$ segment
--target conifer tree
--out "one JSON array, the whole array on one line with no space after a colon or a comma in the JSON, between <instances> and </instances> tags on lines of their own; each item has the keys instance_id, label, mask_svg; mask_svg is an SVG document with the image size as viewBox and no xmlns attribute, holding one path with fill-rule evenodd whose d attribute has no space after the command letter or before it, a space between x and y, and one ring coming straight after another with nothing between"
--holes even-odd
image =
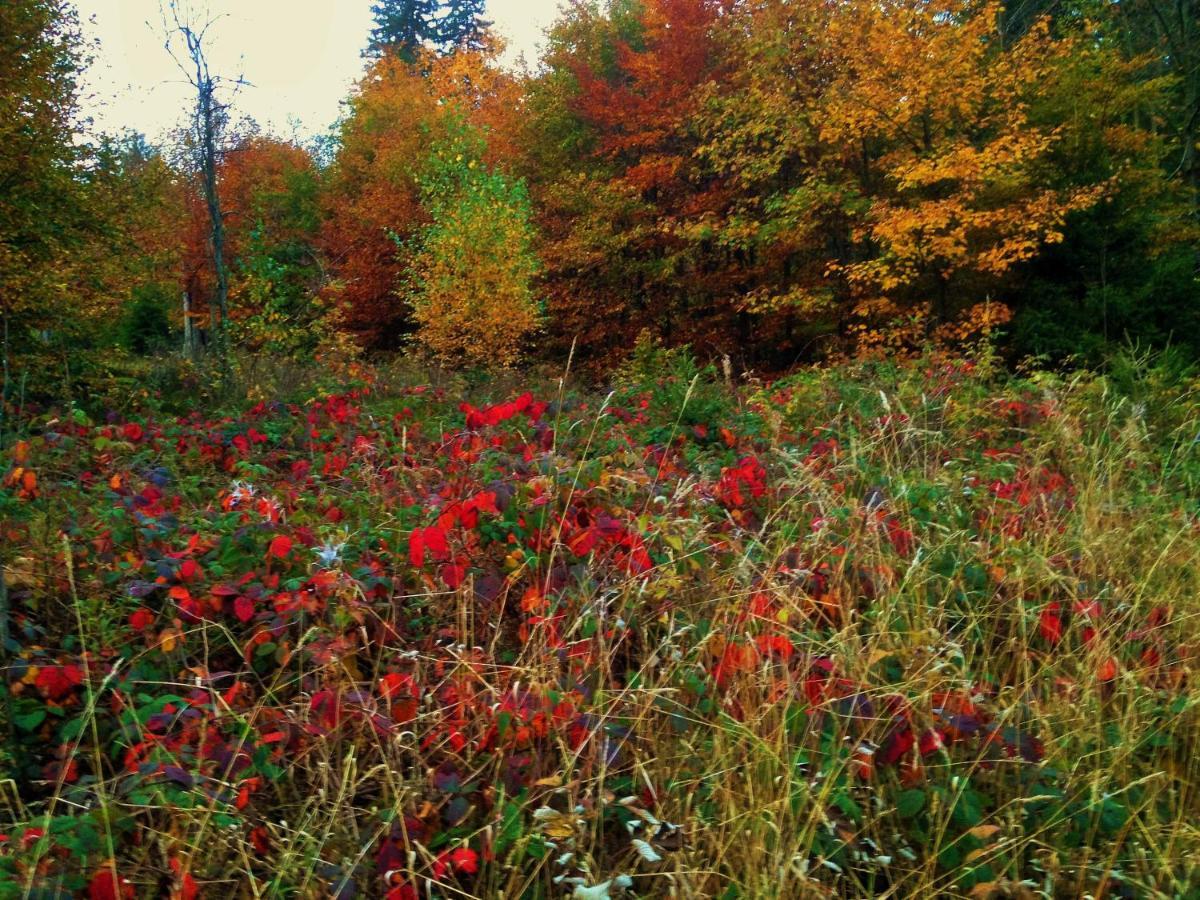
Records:
<instances>
[{"instance_id":1,"label":"conifer tree","mask_svg":"<svg viewBox=\"0 0 1200 900\"><path fill-rule=\"evenodd\" d=\"M447 3L436 0L379 0L371 8L376 23L366 52L368 56L379 56L386 52L393 52L409 63L414 62L419 48L427 45L443 55L463 46L478 50L481 36L490 23L483 19L484 0L451 0Z\"/></svg>"}]
</instances>

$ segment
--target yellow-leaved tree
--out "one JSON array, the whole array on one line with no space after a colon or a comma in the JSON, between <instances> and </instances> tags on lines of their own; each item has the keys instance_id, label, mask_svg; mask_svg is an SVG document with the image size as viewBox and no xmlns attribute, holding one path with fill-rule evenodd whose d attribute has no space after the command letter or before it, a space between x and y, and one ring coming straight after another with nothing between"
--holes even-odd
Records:
<instances>
[{"instance_id":1,"label":"yellow-leaved tree","mask_svg":"<svg viewBox=\"0 0 1200 900\"><path fill-rule=\"evenodd\" d=\"M830 266L850 283L862 342L919 340L929 326L946 323L961 337L963 320L986 326L1004 320L1006 311L989 308L989 293L1001 275L1038 254L1045 245L1061 241L1067 215L1096 203L1104 194L1105 184L1062 188L1053 177L1052 155L1062 137L1060 129L1035 122L1030 115L1031 102L1052 85L1073 51L1073 40L1053 38L1045 20L1039 20L1013 46L1005 48L1000 27L1001 4L940 0L849 0L830 18L828 35L837 64L825 98L820 137L833 145L861 148L861 182L872 203L855 230L856 242L868 251ZM905 320L912 334L893 324Z\"/></svg>"},{"instance_id":2,"label":"yellow-leaved tree","mask_svg":"<svg viewBox=\"0 0 1200 900\"><path fill-rule=\"evenodd\" d=\"M419 182L423 206L433 220L411 241L411 257L402 289L418 327L415 339L438 360L448 364L496 368L516 363L525 340L540 324L541 310L533 288L538 268L530 203L524 183L488 166L484 160L485 142L474 128L461 121L450 127L448 136L434 146Z\"/></svg>"}]
</instances>

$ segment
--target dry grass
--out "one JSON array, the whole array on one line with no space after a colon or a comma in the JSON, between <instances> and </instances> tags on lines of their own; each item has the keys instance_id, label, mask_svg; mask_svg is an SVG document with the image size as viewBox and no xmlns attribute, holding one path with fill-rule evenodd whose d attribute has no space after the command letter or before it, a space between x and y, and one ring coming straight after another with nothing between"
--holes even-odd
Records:
<instances>
[{"instance_id":1,"label":"dry grass","mask_svg":"<svg viewBox=\"0 0 1200 900\"><path fill-rule=\"evenodd\" d=\"M314 540L341 533L350 547L324 587L322 609L286 625L293 644L277 665L235 667L248 627L227 615L179 625L178 647L164 651L161 637L177 618L164 606L151 638L128 635L126 582L138 573L81 548L102 518L77 512L96 497L69 479L74 457L33 454L48 487L19 526L22 548L5 559L19 620L47 625L27 660L79 658L87 668L79 691L58 703L71 740L40 753L77 759L78 775L7 783L9 895L50 896L56 885L79 889L110 865L138 896L184 895L254 897L393 896L484 897L1185 897L1200 889L1200 720L1194 675L1200 565L1196 512L1198 411L1187 381L1150 386L1141 401L1092 376L1002 382L989 373L931 361L911 367L845 369L723 399L716 385L684 395L737 433L733 448L699 439L684 409L669 423L627 421L643 398L679 396L650 384L626 386L607 402L564 397L551 446L511 422L501 449L456 472L457 484L487 485L506 471L528 516L545 514L546 542L511 557L502 541L474 543L467 580L456 589L411 569L404 555L416 514L399 501L435 483L453 437L454 398L428 401L409 430L383 447L384 421L414 397L383 389L345 429L373 436L378 449L302 490L346 507L347 522L325 528L303 497L284 501L291 533L311 522ZM157 727L142 710L199 691L205 721L268 748L246 804L235 801L247 773L184 747L182 777L133 780L121 756ZM567 511L583 506L630 525L651 552L651 569L623 567L616 550L577 551ZM158 456L195 476L178 480L180 532L263 531L211 514L229 476ZM721 493L721 479L749 452L766 467L765 493L737 504ZM386 673L402 672L422 688L412 719L396 716L377 685ZM145 472L140 449L114 447L100 471ZM9 727L17 750L63 734ZM333 723L314 699L324 690L341 699L343 716ZM255 480L283 484L286 466L264 458ZM508 443L515 432L539 449L524 463ZM470 848L478 863L455 868L453 849ZM1059 609L1061 636L1046 630L1047 609ZM522 606L529 590L541 587L545 606ZM476 587L491 575L501 582L484 600ZM60 829L55 839L27 837L27 828ZM72 608L73 637L55 616ZM381 567L368 578L359 564L370 556Z\"/></svg>"}]
</instances>

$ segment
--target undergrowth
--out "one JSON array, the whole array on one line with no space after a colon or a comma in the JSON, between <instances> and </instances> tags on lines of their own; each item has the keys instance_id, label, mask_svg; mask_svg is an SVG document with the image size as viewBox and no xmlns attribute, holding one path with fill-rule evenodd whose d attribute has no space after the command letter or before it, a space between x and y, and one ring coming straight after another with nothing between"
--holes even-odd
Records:
<instances>
[{"instance_id":1,"label":"undergrowth","mask_svg":"<svg viewBox=\"0 0 1200 900\"><path fill-rule=\"evenodd\" d=\"M423 383L417 373L356 370L354 382L289 403L271 399L223 415L173 414L148 396L111 417L78 409L30 415L6 450L0 508L7 607L0 896L183 897L1185 897L1200 891L1200 698L1195 681L1200 560L1200 415L1193 376L1136 364L1112 376L1002 375L988 363L938 358L801 373L766 386L733 388L716 372L644 351L605 393L551 385Z\"/></svg>"}]
</instances>

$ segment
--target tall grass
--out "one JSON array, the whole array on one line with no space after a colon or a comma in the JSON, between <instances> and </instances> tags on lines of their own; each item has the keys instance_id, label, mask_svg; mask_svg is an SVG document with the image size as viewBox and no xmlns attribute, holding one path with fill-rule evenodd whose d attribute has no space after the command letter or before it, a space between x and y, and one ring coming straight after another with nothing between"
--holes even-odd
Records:
<instances>
[{"instance_id":1,"label":"tall grass","mask_svg":"<svg viewBox=\"0 0 1200 900\"><path fill-rule=\"evenodd\" d=\"M109 870L136 895L504 897L1185 897L1200 891L1200 698L1195 681L1200 560L1196 383L1137 364L1119 377L1034 375L1012 379L983 366L932 358L911 364L849 366L731 393L707 372L671 360L626 373L608 398L569 393L553 409L553 443L518 422L453 478L483 485L509 480L513 502L550 540L520 553L501 543L474 543L466 581L456 588L412 572L404 548L419 515L397 499L446 482L444 449L463 428L452 391L438 398L384 383L341 430L373 441L340 475L319 475L303 489L348 511L336 530L349 548L329 570L325 608L288 626L293 646L274 665L245 664L246 629L230 616L179 623L165 607L151 636L129 636L127 584L137 564L87 550L104 518L79 471L140 473L154 463L176 471L182 524L240 540L261 530L213 513L230 476L161 446L34 451L45 491L25 502L7 577L25 629L42 629L9 669L10 711L38 695L23 666L87 662L80 694L57 704L63 724L9 725L10 747L39 754L38 765L75 758L80 773L8 782L4 897L83 889ZM180 771L134 780L121 756L162 724L153 718L199 690L206 720L230 733L278 732L246 803L236 799L245 774L192 752ZM650 568L624 566L615 550L579 549L569 511L583 507L630 525L650 551ZM270 441L236 473L269 484L305 453L269 420ZM400 670L423 688L409 720L390 712L379 678ZM289 501L287 523L327 534L302 496ZM736 475L746 456L762 465L762 492ZM411 431L384 427L403 406L417 408ZM325 690L341 699L337 722L317 700Z\"/></svg>"}]
</instances>

